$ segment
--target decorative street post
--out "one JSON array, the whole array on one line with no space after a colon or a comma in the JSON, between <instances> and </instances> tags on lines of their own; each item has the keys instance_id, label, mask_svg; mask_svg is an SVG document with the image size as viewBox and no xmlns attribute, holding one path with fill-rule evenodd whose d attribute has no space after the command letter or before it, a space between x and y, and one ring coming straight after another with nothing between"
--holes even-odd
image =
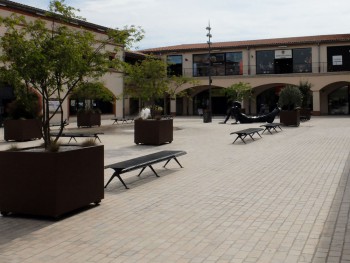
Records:
<instances>
[{"instance_id":1,"label":"decorative street post","mask_svg":"<svg viewBox=\"0 0 350 263\"><path fill-rule=\"evenodd\" d=\"M208 42L207 40L208 46L208 63L209 61L208 68L209 89L208 104L208 108L207 110L203 112L203 122L206 123L212 122L212 110L211 85L212 81L211 74L211 66L212 62L211 55L211 40L212 36L210 32L211 32L210 21L208 25L206 28L206 29L208 32L206 36L208 37Z\"/></svg>"}]
</instances>

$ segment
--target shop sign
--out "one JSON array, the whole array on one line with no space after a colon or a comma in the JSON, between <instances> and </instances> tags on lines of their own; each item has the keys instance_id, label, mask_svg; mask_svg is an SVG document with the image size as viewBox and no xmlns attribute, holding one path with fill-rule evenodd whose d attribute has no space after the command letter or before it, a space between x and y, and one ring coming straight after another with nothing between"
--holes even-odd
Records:
<instances>
[{"instance_id":1,"label":"shop sign","mask_svg":"<svg viewBox=\"0 0 350 263\"><path fill-rule=\"evenodd\" d=\"M292 58L292 50L275 50L275 59L281 59Z\"/></svg>"}]
</instances>

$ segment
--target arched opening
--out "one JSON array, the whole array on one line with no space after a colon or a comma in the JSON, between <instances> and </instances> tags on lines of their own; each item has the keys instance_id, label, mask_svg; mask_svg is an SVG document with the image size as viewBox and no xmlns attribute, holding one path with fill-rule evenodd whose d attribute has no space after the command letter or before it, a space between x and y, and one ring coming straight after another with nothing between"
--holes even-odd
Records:
<instances>
[{"instance_id":1,"label":"arched opening","mask_svg":"<svg viewBox=\"0 0 350 263\"><path fill-rule=\"evenodd\" d=\"M328 113L331 115L348 115L350 111L349 106L349 101L350 97L349 92L350 92L349 87L349 85L344 85L329 93L328 98Z\"/></svg>"},{"instance_id":2,"label":"arched opening","mask_svg":"<svg viewBox=\"0 0 350 263\"><path fill-rule=\"evenodd\" d=\"M216 116L225 115L229 106L228 103L227 97L225 95L223 91L224 88L218 87L212 87L211 92L211 101L212 115L218 115ZM209 89L199 89L197 93L196 94L192 96L193 106L193 114L196 115L201 115L203 110L207 109L209 104Z\"/></svg>"}]
</instances>

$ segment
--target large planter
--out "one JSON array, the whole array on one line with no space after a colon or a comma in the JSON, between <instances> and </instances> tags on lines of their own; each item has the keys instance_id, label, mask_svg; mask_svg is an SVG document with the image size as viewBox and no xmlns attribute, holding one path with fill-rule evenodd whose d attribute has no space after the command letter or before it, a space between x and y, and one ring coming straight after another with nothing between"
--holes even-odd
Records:
<instances>
[{"instance_id":1,"label":"large planter","mask_svg":"<svg viewBox=\"0 0 350 263\"><path fill-rule=\"evenodd\" d=\"M100 126L101 124L101 114L96 112L78 112L77 117L77 126L80 127L85 127Z\"/></svg>"},{"instance_id":2,"label":"large planter","mask_svg":"<svg viewBox=\"0 0 350 263\"><path fill-rule=\"evenodd\" d=\"M300 111L300 116L307 120L310 120L311 118L311 109L303 108L301 108Z\"/></svg>"},{"instance_id":3,"label":"large planter","mask_svg":"<svg viewBox=\"0 0 350 263\"><path fill-rule=\"evenodd\" d=\"M45 216L56 218L68 212L87 206L91 203L99 203L104 197L104 148L102 144L98 146L86 147L71 146L67 149L59 152L46 152L36 149L30 149L18 151L0 151L0 165L1 169L0 178L0 212L4 215L11 213Z\"/></svg>"},{"instance_id":4,"label":"large planter","mask_svg":"<svg viewBox=\"0 0 350 263\"><path fill-rule=\"evenodd\" d=\"M36 119L23 119L18 120L5 120L4 123L4 140L7 141L11 140L18 141L28 141L34 139L38 139L42 138L42 124L40 120Z\"/></svg>"},{"instance_id":5,"label":"large planter","mask_svg":"<svg viewBox=\"0 0 350 263\"><path fill-rule=\"evenodd\" d=\"M287 126L299 126L300 124L300 111L298 110L292 110L290 111L286 110L282 110L280 113L280 122Z\"/></svg>"},{"instance_id":6,"label":"large planter","mask_svg":"<svg viewBox=\"0 0 350 263\"><path fill-rule=\"evenodd\" d=\"M171 143L173 140L173 119L163 119L159 120L149 119L145 120L139 119L134 121L134 143L139 144L158 145L166 143Z\"/></svg>"}]
</instances>

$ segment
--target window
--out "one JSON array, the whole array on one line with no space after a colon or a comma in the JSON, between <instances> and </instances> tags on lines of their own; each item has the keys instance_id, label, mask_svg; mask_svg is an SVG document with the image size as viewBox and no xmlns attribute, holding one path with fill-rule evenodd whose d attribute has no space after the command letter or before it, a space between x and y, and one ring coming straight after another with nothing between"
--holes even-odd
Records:
<instances>
[{"instance_id":1,"label":"window","mask_svg":"<svg viewBox=\"0 0 350 263\"><path fill-rule=\"evenodd\" d=\"M242 52L234 52L232 53L226 53L226 75L241 75L243 74L242 59Z\"/></svg>"},{"instance_id":2,"label":"window","mask_svg":"<svg viewBox=\"0 0 350 263\"><path fill-rule=\"evenodd\" d=\"M312 59L311 48L303 48L301 49L293 49L293 72L295 73L312 72Z\"/></svg>"},{"instance_id":3,"label":"window","mask_svg":"<svg viewBox=\"0 0 350 263\"><path fill-rule=\"evenodd\" d=\"M275 51L273 50L270 50L266 51L257 51L256 54L256 73L259 74L272 74L274 73L274 69Z\"/></svg>"},{"instance_id":4,"label":"window","mask_svg":"<svg viewBox=\"0 0 350 263\"><path fill-rule=\"evenodd\" d=\"M167 55L168 69L168 74L169 76L173 75L178 76L182 76L182 55L169 55L168 57Z\"/></svg>"},{"instance_id":5,"label":"window","mask_svg":"<svg viewBox=\"0 0 350 263\"><path fill-rule=\"evenodd\" d=\"M256 51L256 70L257 74L280 74L299 73L312 72L312 55L311 48L302 48L298 49L288 49L274 50Z\"/></svg>"},{"instance_id":6,"label":"window","mask_svg":"<svg viewBox=\"0 0 350 263\"><path fill-rule=\"evenodd\" d=\"M199 54L197 55L193 55L193 76L208 76L208 74L209 58L208 60L209 55L207 54Z\"/></svg>"},{"instance_id":7,"label":"window","mask_svg":"<svg viewBox=\"0 0 350 263\"><path fill-rule=\"evenodd\" d=\"M211 63L210 67L211 71L210 72L212 76L236 75L243 74L242 61L242 52L233 52L229 53L212 53L210 59ZM193 57L193 76L208 76L209 60L209 54L194 54Z\"/></svg>"},{"instance_id":8,"label":"window","mask_svg":"<svg viewBox=\"0 0 350 263\"><path fill-rule=\"evenodd\" d=\"M328 70L329 72L338 71L350 71L350 46L335 46L331 47L327 47L327 60Z\"/></svg>"}]
</instances>

